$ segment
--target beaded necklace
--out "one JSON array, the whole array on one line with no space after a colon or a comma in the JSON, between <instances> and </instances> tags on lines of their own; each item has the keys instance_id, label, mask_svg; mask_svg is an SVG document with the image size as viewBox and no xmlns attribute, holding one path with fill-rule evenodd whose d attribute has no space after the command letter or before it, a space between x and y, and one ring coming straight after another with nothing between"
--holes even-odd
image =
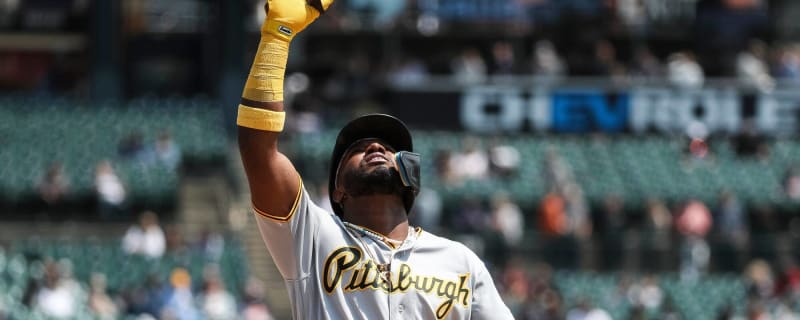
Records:
<instances>
[{"instance_id":1,"label":"beaded necklace","mask_svg":"<svg viewBox=\"0 0 800 320\"><path fill-rule=\"evenodd\" d=\"M362 250L366 252L375 265L379 275L389 286L390 293L392 289L391 274L391 267L396 250L403 244L403 241L395 240L363 227L347 222L342 222L345 224L347 232L352 236L358 239L359 243L361 244ZM379 239L386 244L392 249L388 263L380 263L372 249L367 245L362 236L362 232ZM410 235L413 229L409 229L409 237ZM356 235L353 235L353 230L355 230Z\"/></svg>"}]
</instances>

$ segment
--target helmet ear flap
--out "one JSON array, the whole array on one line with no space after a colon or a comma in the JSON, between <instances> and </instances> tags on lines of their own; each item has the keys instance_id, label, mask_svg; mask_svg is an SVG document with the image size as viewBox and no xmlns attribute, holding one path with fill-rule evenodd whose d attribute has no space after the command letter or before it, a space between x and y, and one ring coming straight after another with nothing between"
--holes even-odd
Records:
<instances>
[{"instance_id":1,"label":"helmet ear flap","mask_svg":"<svg viewBox=\"0 0 800 320\"><path fill-rule=\"evenodd\" d=\"M407 151L398 151L395 156L396 167L400 174L403 185L412 190L414 197L419 193L420 187L420 161L421 157L420 154Z\"/></svg>"}]
</instances>

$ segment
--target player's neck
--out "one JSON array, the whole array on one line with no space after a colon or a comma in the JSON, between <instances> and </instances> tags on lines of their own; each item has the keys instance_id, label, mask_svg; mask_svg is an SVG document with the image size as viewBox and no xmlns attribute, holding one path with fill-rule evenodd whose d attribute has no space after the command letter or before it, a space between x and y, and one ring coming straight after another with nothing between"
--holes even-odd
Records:
<instances>
[{"instance_id":1,"label":"player's neck","mask_svg":"<svg viewBox=\"0 0 800 320\"><path fill-rule=\"evenodd\" d=\"M379 233L393 240L405 240L408 234L409 225L407 215L403 206L402 202L398 200L396 196L382 195L373 195L348 199L344 212L344 220Z\"/></svg>"}]
</instances>

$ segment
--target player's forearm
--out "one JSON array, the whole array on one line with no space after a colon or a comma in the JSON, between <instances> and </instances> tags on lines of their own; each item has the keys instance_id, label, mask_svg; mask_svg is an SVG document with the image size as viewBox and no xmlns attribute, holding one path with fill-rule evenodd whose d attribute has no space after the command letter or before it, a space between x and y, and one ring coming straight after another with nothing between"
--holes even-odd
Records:
<instances>
[{"instance_id":1,"label":"player's forearm","mask_svg":"<svg viewBox=\"0 0 800 320\"><path fill-rule=\"evenodd\" d=\"M273 145L277 139L277 134L283 130L285 117L283 99L283 91L286 63L288 59L289 41L268 33L263 33L242 94L242 98L238 113L237 122L238 126L276 134L261 135L269 139L261 142ZM251 132L247 130L243 132Z\"/></svg>"},{"instance_id":2,"label":"player's forearm","mask_svg":"<svg viewBox=\"0 0 800 320\"><path fill-rule=\"evenodd\" d=\"M275 111L283 111L283 94L284 78L289 49L289 41L285 39L281 39L274 35L269 33L264 33L261 38L258 49L252 65L242 94L243 104L255 104L251 107L264 107ZM278 110L272 109L275 108L281 108Z\"/></svg>"}]
</instances>

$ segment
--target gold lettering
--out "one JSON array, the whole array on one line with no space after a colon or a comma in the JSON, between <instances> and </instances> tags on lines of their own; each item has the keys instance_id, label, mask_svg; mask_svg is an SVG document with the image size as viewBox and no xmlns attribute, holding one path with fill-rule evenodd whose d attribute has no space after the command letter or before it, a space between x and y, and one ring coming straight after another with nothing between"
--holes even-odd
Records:
<instances>
[{"instance_id":1,"label":"gold lettering","mask_svg":"<svg viewBox=\"0 0 800 320\"><path fill-rule=\"evenodd\" d=\"M449 298L450 299L454 299L455 297L456 285L455 283L451 281L447 281L445 286L444 293L445 291L445 296Z\"/></svg>"},{"instance_id":2,"label":"gold lettering","mask_svg":"<svg viewBox=\"0 0 800 320\"><path fill-rule=\"evenodd\" d=\"M398 273L398 277L397 281L398 285L398 289L402 292L407 291L411 285L412 281L411 273L411 269L407 264L402 264Z\"/></svg>"},{"instance_id":3,"label":"gold lettering","mask_svg":"<svg viewBox=\"0 0 800 320\"><path fill-rule=\"evenodd\" d=\"M427 291L430 292L434 292L435 289L435 294L437 294L439 296L443 296L443 292L441 292L441 288L443 283L443 280L433 277L431 291Z\"/></svg>"},{"instance_id":4,"label":"gold lettering","mask_svg":"<svg viewBox=\"0 0 800 320\"><path fill-rule=\"evenodd\" d=\"M362 277L358 276L361 274L359 269L355 269L351 275L350 277L350 281L348 283L344 288L346 291L350 291L358 289L359 286L358 283L359 282L363 283L365 275L361 276Z\"/></svg>"},{"instance_id":5,"label":"gold lettering","mask_svg":"<svg viewBox=\"0 0 800 320\"><path fill-rule=\"evenodd\" d=\"M469 305L469 302L471 290L467 287L467 282L471 273L467 273L459 276L458 298L460 299L461 303L465 307Z\"/></svg>"},{"instance_id":6,"label":"gold lettering","mask_svg":"<svg viewBox=\"0 0 800 320\"><path fill-rule=\"evenodd\" d=\"M444 319L451 312L455 304L459 303L465 307L469 306L471 297L471 291L469 284L470 273L463 274L458 276L458 281L451 281L429 276L415 275L411 267L406 264L401 264L397 273L388 280L382 278L374 261L368 259L361 261L363 254L357 247L342 247L335 250L326 258L323 269L323 286L325 291L330 294L343 282L343 278L348 274L347 284L342 288L346 292L361 291L366 289L379 290L389 294L397 292L405 292L412 288L420 292L437 296L446 299L436 308L436 319Z\"/></svg>"},{"instance_id":7,"label":"gold lettering","mask_svg":"<svg viewBox=\"0 0 800 320\"><path fill-rule=\"evenodd\" d=\"M326 259L324 266L323 273L324 278L323 281L324 290L328 293L332 293L339 284L345 271L352 269L360 261L362 254L360 250L356 247L342 247L332 252Z\"/></svg>"},{"instance_id":8,"label":"gold lettering","mask_svg":"<svg viewBox=\"0 0 800 320\"><path fill-rule=\"evenodd\" d=\"M453 305L453 300L451 299L447 299L438 307L436 311L436 315L437 319L445 319L452 309Z\"/></svg>"},{"instance_id":9,"label":"gold lettering","mask_svg":"<svg viewBox=\"0 0 800 320\"><path fill-rule=\"evenodd\" d=\"M425 292L428 293L432 292L433 288L433 283L431 278L422 276L417 276L416 279L415 284L415 288L419 291Z\"/></svg>"}]
</instances>

